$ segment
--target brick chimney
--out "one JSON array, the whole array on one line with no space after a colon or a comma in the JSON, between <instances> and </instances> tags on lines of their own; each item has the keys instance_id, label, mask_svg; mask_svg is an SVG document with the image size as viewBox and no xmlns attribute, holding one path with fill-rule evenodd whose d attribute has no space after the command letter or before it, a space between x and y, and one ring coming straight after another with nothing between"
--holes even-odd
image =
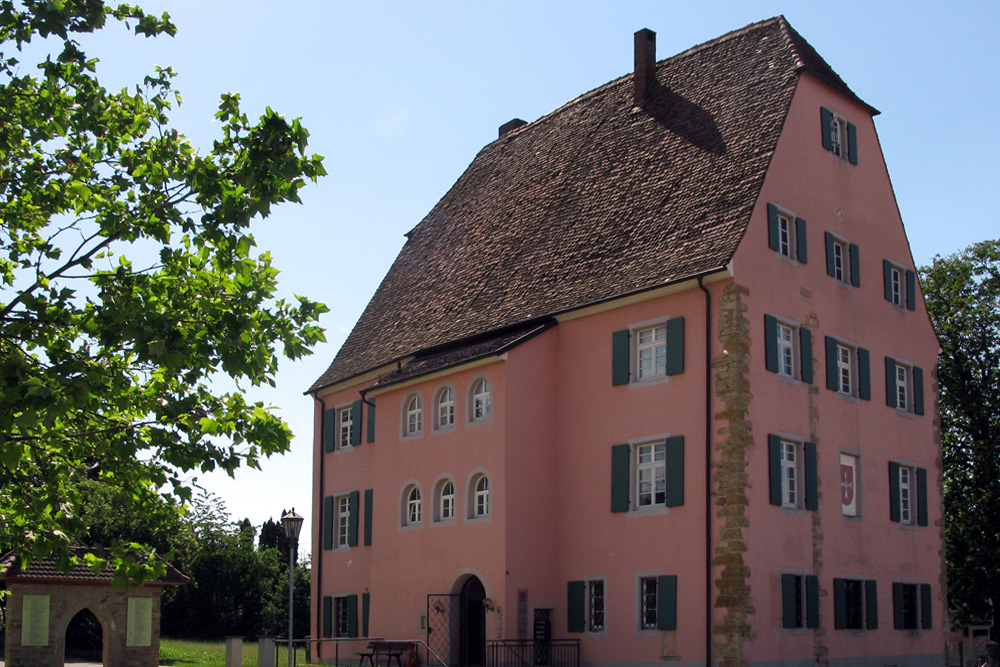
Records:
<instances>
[{"instance_id":1,"label":"brick chimney","mask_svg":"<svg viewBox=\"0 0 1000 667\"><path fill-rule=\"evenodd\" d=\"M499 127L498 134L498 138L502 138L507 134L528 124L526 121L516 118L515 118Z\"/></svg>"},{"instance_id":2,"label":"brick chimney","mask_svg":"<svg viewBox=\"0 0 1000 667\"><path fill-rule=\"evenodd\" d=\"M655 81L655 65L656 61L655 50L655 32L645 28L634 33L635 52L634 57L634 105L640 105L647 96Z\"/></svg>"}]
</instances>

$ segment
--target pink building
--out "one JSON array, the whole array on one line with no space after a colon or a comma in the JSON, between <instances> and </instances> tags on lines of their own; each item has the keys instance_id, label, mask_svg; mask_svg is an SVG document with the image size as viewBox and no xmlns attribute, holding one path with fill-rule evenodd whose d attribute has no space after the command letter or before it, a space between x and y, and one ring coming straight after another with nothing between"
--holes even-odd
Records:
<instances>
[{"instance_id":1,"label":"pink building","mask_svg":"<svg viewBox=\"0 0 1000 667\"><path fill-rule=\"evenodd\" d=\"M656 63L653 32L635 33L635 72L596 88L532 123L508 122L409 237L397 259L333 363L309 390L316 401L313 545L313 637L357 639L322 644L322 659L353 657L371 638L424 639L429 663L547 665L632 663L871 666L941 664L947 627L934 378L937 348L873 121L875 114L781 16L751 25Z\"/></svg>"}]
</instances>

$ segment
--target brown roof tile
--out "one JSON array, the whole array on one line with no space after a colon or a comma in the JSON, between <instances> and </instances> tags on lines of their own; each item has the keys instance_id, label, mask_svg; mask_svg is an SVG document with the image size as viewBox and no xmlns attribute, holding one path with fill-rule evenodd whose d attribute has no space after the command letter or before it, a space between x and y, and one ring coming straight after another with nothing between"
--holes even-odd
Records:
<instances>
[{"instance_id":1,"label":"brown roof tile","mask_svg":"<svg viewBox=\"0 0 1000 667\"><path fill-rule=\"evenodd\" d=\"M722 267L731 259L747 225L801 71L806 70L856 98L822 58L780 16L745 27L658 63L654 88L641 108L632 105L632 74L606 84L487 145L426 218L417 225L339 353L310 391L344 380L419 351L539 319L589 304L652 288Z\"/></svg>"},{"instance_id":2,"label":"brown roof tile","mask_svg":"<svg viewBox=\"0 0 1000 667\"><path fill-rule=\"evenodd\" d=\"M80 561L69 571L59 569L55 557L50 557L31 561L27 568L21 568L21 561L12 551L0 557L0 580L60 581L68 581L112 583L113 570L109 567L100 572L96 572L84 563L82 556L88 549L73 548ZM148 583L176 585L187 583L189 578L171 565L166 563L166 574Z\"/></svg>"}]
</instances>

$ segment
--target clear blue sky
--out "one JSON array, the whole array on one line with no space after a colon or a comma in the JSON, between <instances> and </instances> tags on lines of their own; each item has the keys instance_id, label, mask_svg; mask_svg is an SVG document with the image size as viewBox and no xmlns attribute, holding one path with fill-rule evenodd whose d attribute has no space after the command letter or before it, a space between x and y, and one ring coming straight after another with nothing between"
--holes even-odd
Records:
<instances>
[{"instance_id":1,"label":"clear blue sky","mask_svg":"<svg viewBox=\"0 0 1000 667\"><path fill-rule=\"evenodd\" d=\"M302 294L327 303L331 311L321 319L329 340L304 361L282 364L275 390L253 395L278 407L296 435L290 454L263 462L262 471L241 470L233 481L222 475L206 476L202 483L225 500L233 517L259 523L291 506L311 521L311 449L313 400L302 394L329 364L404 242L403 234L419 222L505 122L516 117L530 122L577 96L632 70L632 32L644 27L656 31L659 60L747 24L782 13L861 97L882 112L875 121L915 260L920 265L984 239L1000 237L1000 152L997 148L997 113L1000 108L1000 2L901 2L645 1L366 1L183 0L172 2L138 2L148 10L169 12L180 29L176 37L145 40L116 27L84 42L89 54L100 58L102 78L112 88L136 82L156 64L173 66L185 104L174 114L175 125L201 148L209 147L217 129L213 116L220 92L240 92L248 114L257 115L266 105L288 116L300 116L311 133L311 151L324 155L329 176L304 190L304 205L280 207L253 231L260 247L273 253L284 295Z\"/></svg>"}]
</instances>

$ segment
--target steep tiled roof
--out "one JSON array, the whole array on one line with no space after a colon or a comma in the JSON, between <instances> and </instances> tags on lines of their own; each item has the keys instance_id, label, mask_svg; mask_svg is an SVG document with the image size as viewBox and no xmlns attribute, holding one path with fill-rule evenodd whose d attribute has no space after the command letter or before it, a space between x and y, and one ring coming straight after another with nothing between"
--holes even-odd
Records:
<instances>
[{"instance_id":1,"label":"steep tiled roof","mask_svg":"<svg viewBox=\"0 0 1000 667\"><path fill-rule=\"evenodd\" d=\"M23 581L51 582L56 581L62 582L77 581L81 583L112 583L113 570L108 568L96 573L81 558L86 549L75 549L80 560L70 571L62 571L57 565L55 558L49 557L32 561L26 568L22 568L20 559L12 551L0 557L0 580L8 580L15 579ZM166 584L177 585L187 583L189 578L167 563L165 575L149 583L162 585Z\"/></svg>"},{"instance_id":2,"label":"steep tiled roof","mask_svg":"<svg viewBox=\"0 0 1000 667\"><path fill-rule=\"evenodd\" d=\"M856 99L840 78L781 16L740 29L656 64L656 82L642 107L633 106L631 73L596 89L487 145L445 196L409 234L407 242L333 362L309 391L349 378L417 352L577 308L581 306L656 287L722 267L731 259L745 230L801 71L806 70Z\"/></svg>"}]
</instances>

